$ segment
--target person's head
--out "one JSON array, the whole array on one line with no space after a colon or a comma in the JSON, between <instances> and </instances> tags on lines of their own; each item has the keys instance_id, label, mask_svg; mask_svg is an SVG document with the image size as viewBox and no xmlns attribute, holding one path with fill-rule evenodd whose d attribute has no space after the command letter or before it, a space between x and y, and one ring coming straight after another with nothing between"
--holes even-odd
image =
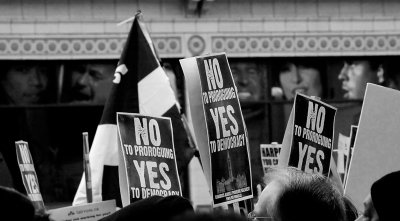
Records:
<instances>
[{"instance_id":1,"label":"person's head","mask_svg":"<svg viewBox=\"0 0 400 221\"><path fill-rule=\"evenodd\" d=\"M344 98L351 99L363 99L366 88L367 83L376 83L374 84L382 83L382 80L384 72L381 63L378 58L363 58L359 58L347 59L344 64L338 76L339 80L342 80L342 89L345 91Z\"/></svg>"},{"instance_id":2,"label":"person's head","mask_svg":"<svg viewBox=\"0 0 400 221\"><path fill-rule=\"evenodd\" d=\"M295 98L296 92L298 92L308 96L314 96L321 97L323 92L322 87L321 72L318 64L310 60L304 59L299 59L297 60L289 61L283 64L279 69L279 82L283 90L284 95L287 100L291 100Z\"/></svg>"},{"instance_id":3,"label":"person's head","mask_svg":"<svg viewBox=\"0 0 400 221\"><path fill-rule=\"evenodd\" d=\"M397 62L397 57L385 57L383 62L382 63L382 67L384 72L383 79L379 79L382 81L381 85L387 87L399 90L400 88L400 67Z\"/></svg>"},{"instance_id":4,"label":"person's head","mask_svg":"<svg viewBox=\"0 0 400 221\"><path fill-rule=\"evenodd\" d=\"M167 221L172 219L177 216L187 213L195 212L189 200L182 197L173 195L165 197L157 196L156 195L148 198L139 200L125 207L106 217L100 220L105 221L120 221L124 220L149 221L156 221L163 220Z\"/></svg>"},{"instance_id":5,"label":"person's head","mask_svg":"<svg viewBox=\"0 0 400 221\"><path fill-rule=\"evenodd\" d=\"M0 82L3 89L8 99L8 103L16 105L23 105L36 104L41 102L43 95L47 88L48 84L48 69L46 66L36 63L32 62L16 63L12 62L4 65L3 67L5 71L1 78Z\"/></svg>"},{"instance_id":6,"label":"person's head","mask_svg":"<svg viewBox=\"0 0 400 221\"><path fill-rule=\"evenodd\" d=\"M24 194L20 193L13 189L5 187L0 186L0 209L2 220L24 220L28 221L30 220L34 220L35 216L35 209L33 204Z\"/></svg>"},{"instance_id":7,"label":"person's head","mask_svg":"<svg viewBox=\"0 0 400 221\"><path fill-rule=\"evenodd\" d=\"M70 91L69 100L74 101L88 101L96 103L104 103L108 97L108 95L111 89L113 76L114 72L115 66L108 62L96 61L91 62L80 62L74 63L67 67L66 73L70 78Z\"/></svg>"},{"instance_id":8,"label":"person's head","mask_svg":"<svg viewBox=\"0 0 400 221\"><path fill-rule=\"evenodd\" d=\"M343 198L345 206L345 209L347 221L352 221L356 220L359 215L358 211L356 207L350 199L346 196L343 197Z\"/></svg>"},{"instance_id":9,"label":"person's head","mask_svg":"<svg viewBox=\"0 0 400 221\"><path fill-rule=\"evenodd\" d=\"M243 216L228 210L226 211L216 211L210 212L204 213L206 212L188 213L184 214L180 216L178 216L171 220L172 221L247 221L247 219Z\"/></svg>"},{"instance_id":10,"label":"person's head","mask_svg":"<svg viewBox=\"0 0 400 221\"><path fill-rule=\"evenodd\" d=\"M396 203L400 197L400 188L399 190L400 182L400 171L396 171L388 174L384 176L372 184L370 192L364 201L364 209L363 216L365 221L378 221L397 220L398 216L398 203Z\"/></svg>"},{"instance_id":11,"label":"person's head","mask_svg":"<svg viewBox=\"0 0 400 221\"><path fill-rule=\"evenodd\" d=\"M252 213L253 217L270 217L274 221L283 221L302 220L315 221L319 220L332 221L342 221L346 220L345 215L345 207L342 196L331 181L327 178L317 173L313 174L304 172L297 169L289 167L290 168L271 168L268 172L265 179L266 186L259 197L258 201Z\"/></svg>"},{"instance_id":12,"label":"person's head","mask_svg":"<svg viewBox=\"0 0 400 221\"><path fill-rule=\"evenodd\" d=\"M262 96L262 74L260 69L256 62L247 61L249 62L243 61L230 61L230 66L233 77L237 87L239 99L242 100L252 100L250 101L260 100Z\"/></svg>"}]
</instances>

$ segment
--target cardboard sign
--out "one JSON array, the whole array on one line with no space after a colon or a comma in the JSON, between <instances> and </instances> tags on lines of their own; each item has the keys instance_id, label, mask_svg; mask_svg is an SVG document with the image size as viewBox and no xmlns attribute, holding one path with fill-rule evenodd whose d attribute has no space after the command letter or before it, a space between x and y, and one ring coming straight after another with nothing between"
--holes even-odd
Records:
<instances>
[{"instance_id":1,"label":"cardboard sign","mask_svg":"<svg viewBox=\"0 0 400 221\"><path fill-rule=\"evenodd\" d=\"M349 149L347 162L346 166L345 177L343 184L344 188L345 188L347 183L348 173L349 169L353 154L354 154L354 146L357 130L358 126L355 125L351 125L351 128L349 140Z\"/></svg>"},{"instance_id":2,"label":"cardboard sign","mask_svg":"<svg viewBox=\"0 0 400 221\"><path fill-rule=\"evenodd\" d=\"M29 198L33 203L36 210L41 211L45 211L45 208L42 196L40 191L39 184L37 176L32 159L29 148L28 143L24 141L16 141L15 144L18 163L22 178L27 194Z\"/></svg>"},{"instance_id":3,"label":"cardboard sign","mask_svg":"<svg viewBox=\"0 0 400 221\"><path fill-rule=\"evenodd\" d=\"M336 110L336 108L317 100L315 100L301 94L296 94L294 105L294 113L291 148L288 165L298 168L306 172L316 172L328 176L329 174L332 149L333 133Z\"/></svg>"},{"instance_id":4,"label":"cardboard sign","mask_svg":"<svg viewBox=\"0 0 400 221\"><path fill-rule=\"evenodd\" d=\"M75 206L66 207L50 210L48 212L51 220L58 221L76 221L80 220L91 221L96 221L110 215L116 211L116 204L115 200L110 200L94 203L92 203Z\"/></svg>"},{"instance_id":5,"label":"cardboard sign","mask_svg":"<svg viewBox=\"0 0 400 221\"><path fill-rule=\"evenodd\" d=\"M237 92L225 53L216 54L179 60L184 72L188 88L190 110L190 114L194 127L196 142L198 144L207 180L212 191L213 201L214 206L226 205L232 203L252 198L253 196L251 172L248 149L248 138L243 116L238 98ZM202 109L203 113L198 112Z\"/></svg>"},{"instance_id":6,"label":"cardboard sign","mask_svg":"<svg viewBox=\"0 0 400 221\"><path fill-rule=\"evenodd\" d=\"M338 139L338 143L337 147L335 144L332 154L332 158L336 163L337 167L337 171L340 177L342 182L344 182L345 174L349 155L350 145L350 138L340 133L339 134Z\"/></svg>"},{"instance_id":7,"label":"cardboard sign","mask_svg":"<svg viewBox=\"0 0 400 221\"><path fill-rule=\"evenodd\" d=\"M123 205L126 206L139 199L143 199L155 195L163 196L176 195L182 196L180 182L177 168L175 152L173 141L172 127L170 118L157 117L153 117L136 114L124 113L117 113L117 123L120 142L121 152L123 156L122 160L123 164L121 169L124 173L122 177L125 185L121 188Z\"/></svg>"},{"instance_id":8,"label":"cardboard sign","mask_svg":"<svg viewBox=\"0 0 400 221\"><path fill-rule=\"evenodd\" d=\"M346 187L345 194L348 195L358 209L363 209L362 202L369 193L372 183L388 173L400 170L400 159L399 136L400 114L398 110L400 103L400 91L368 83L367 86L354 146L354 152L351 162Z\"/></svg>"},{"instance_id":9,"label":"cardboard sign","mask_svg":"<svg viewBox=\"0 0 400 221\"><path fill-rule=\"evenodd\" d=\"M276 166L278 166L279 159L279 155L281 150L282 145L277 143L273 143L269 144L260 144L261 160L263 168L264 174L266 174L269 168Z\"/></svg>"}]
</instances>

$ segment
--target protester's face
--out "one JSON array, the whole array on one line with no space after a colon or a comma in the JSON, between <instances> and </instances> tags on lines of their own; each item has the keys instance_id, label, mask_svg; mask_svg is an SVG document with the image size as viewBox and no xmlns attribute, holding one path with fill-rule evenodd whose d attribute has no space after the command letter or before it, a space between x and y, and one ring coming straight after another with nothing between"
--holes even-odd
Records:
<instances>
[{"instance_id":1,"label":"protester's face","mask_svg":"<svg viewBox=\"0 0 400 221\"><path fill-rule=\"evenodd\" d=\"M91 101L97 103L104 103L107 98L111 88L112 84L113 69L112 65L100 64L83 64L73 67L71 73L71 77L72 81L73 99L80 101Z\"/></svg>"},{"instance_id":2,"label":"protester's face","mask_svg":"<svg viewBox=\"0 0 400 221\"><path fill-rule=\"evenodd\" d=\"M48 80L47 75L47 68L34 65L18 65L10 68L2 82L2 85L5 91L10 98L12 103L18 105L35 104L39 102L43 93L47 87Z\"/></svg>"},{"instance_id":3,"label":"protester's face","mask_svg":"<svg viewBox=\"0 0 400 221\"><path fill-rule=\"evenodd\" d=\"M371 195L369 194L364 201L364 204L363 221L379 221L379 217L375 208L372 201Z\"/></svg>"},{"instance_id":4,"label":"protester's face","mask_svg":"<svg viewBox=\"0 0 400 221\"><path fill-rule=\"evenodd\" d=\"M258 201L255 206L253 211L253 215L257 217L273 217L275 211L274 210L274 205L276 205L277 201L280 196L282 192L283 185L282 181L276 180L272 180L274 181L269 182L267 186L264 189L261 194L258 198Z\"/></svg>"},{"instance_id":5,"label":"protester's face","mask_svg":"<svg viewBox=\"0 0 400 221\"><path fill-rule=\"evenodd\" d=\"M378 83L378 75L377 71L371 70L370 66L368 61L355 61L351 64L345 63L338 77L342 82L342 89L345 90L344 98L351 99L363 99L367 83L369 82L374 83Z\"/></svg>"},{"instance_id":6,"label":"protester's face","mask_svg":"<svg viewBox=\"0 0 400 221\"><path fill-rule=\"evenodd\" d=\"M301 66L301 65L297 66L293 64L289 64L287 69L280 72L279 77L281 86L282 86L285 97L289 100L294 99L296 92L298 92L308 96L314 96L321 97L322 93L322 87L321 82L320 75L319 71L313 68Z\"/></svg>"},{"instance_id":7,"label":"protester's face","mask_svg":"<svg viewBox=\"0 0 400 221\"><path fill-rule=\"evenodd\" d=\"M229 64L237 87L240 100L259 100L261 97L261 74L258 69L257 65L254 63L236 62Z\"/></svg>"}]
</instances>

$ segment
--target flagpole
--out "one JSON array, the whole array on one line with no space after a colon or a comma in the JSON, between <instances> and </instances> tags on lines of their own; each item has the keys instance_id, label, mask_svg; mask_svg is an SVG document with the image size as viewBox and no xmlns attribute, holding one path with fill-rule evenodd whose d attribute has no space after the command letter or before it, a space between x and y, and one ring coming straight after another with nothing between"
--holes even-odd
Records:
<instances>
[{"instance_id":1,"label":"flagpole","mask_svg":"<svg viewBox=\"0 0 400 221\"><path fill-rule=\"evenodd\" d=\"M88 132L84 132L82 133L83 139L83 164L85 176L86 186L86 193L87 203L92 203L93 200L92 189L91 174L89 156L89 149L88 136Z\"/></svg>"},{"instance_id":2,"label":"flagpole","mask_svg":"<svg viewBox=\"0 0 400 221\"><path fill-rule=\"evenodd\" d=\"M137 15L138 14L142 13L141 12L141 10L138 10L136 14L135 15L124 20L118 23L117 22L117 26L120 26L129 22L133 21Z\"/></svg>"}]
</instances>

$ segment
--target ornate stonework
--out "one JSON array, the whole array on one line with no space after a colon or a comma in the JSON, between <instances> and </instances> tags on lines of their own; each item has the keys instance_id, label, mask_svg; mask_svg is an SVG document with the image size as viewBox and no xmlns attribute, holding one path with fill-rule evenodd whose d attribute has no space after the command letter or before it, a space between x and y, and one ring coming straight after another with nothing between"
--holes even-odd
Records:
<instances>
[{"instance_id":1,"label":"ornate stonework","mask_svg":"<svg viewBox=\"0 0 400 221\"><path fill-rule=\"evenodd\" d=\"M400 55L400 33L344 34L320 33L312 34L308 33L292 35L286 33L282 34L265 34L231 35L214 33L216 34L180 34L164 36L162 34L152 35L154 45L161 58L179 58L217 52L226 52L232 57L268 57L291 56L340 56L363 55ZM126 35L106 35L80 36L60 37L50 36L17 37L13 36L0 37L0 59L118 59L122 51Z\"/></svg>"},{"instance_id":2,"label":"ornate stonework","mask_svg":"<svg viewBox=\"0 0 400 221\"><path fill-rule=\"evenodd\" d=\"M324 56L347 55L365 55L400 54L400 34L355 34L347 35L343 34L339 35L331 34L318 34L312 35L308 34L290 35L252 36L215 36L211 38L212 52L220 52L224 51L228 53L232 56L240 57L241 55L254 56Z\"/></svg>"},{"instance_id":3,"label":"ornate stonework","mask_svg":"<svg viewBox=\"0 0 400 221\"><path fill-rule=\"evenodd\" d=\"M45 37L20 38L10 37L0 38L0 58L3 59L91 59L110 58L115 59L119 58L127 36L79 36L67 38L63 37L57 37L47 36ZM178 36L174 37L154 37L153 40L155 46L162 57L178 57L182 56L181 38Z\"/></svg>"}]
</instances>

